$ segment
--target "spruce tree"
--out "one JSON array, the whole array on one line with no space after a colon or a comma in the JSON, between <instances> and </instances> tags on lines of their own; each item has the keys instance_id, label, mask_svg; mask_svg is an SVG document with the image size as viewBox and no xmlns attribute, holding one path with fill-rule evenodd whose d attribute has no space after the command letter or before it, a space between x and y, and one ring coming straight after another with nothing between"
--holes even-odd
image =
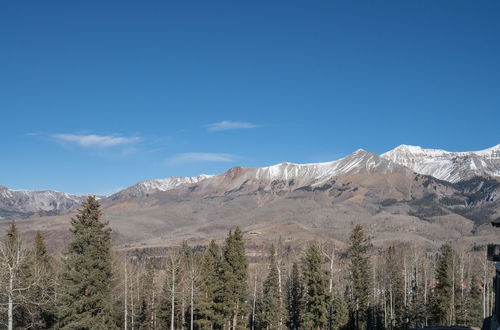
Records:
<instances>
[{"instance_id":1,"label":"spruce tree","mask_svg":"<svg viewBox=\"0 0 500 330\"><path fill-rule=\"evenodd\" d=\"M55 301L55 272L53 268L53 261L47 250L43 235L38 231L35 236L33 249L31 254L29 280L30 283L35 283L31 286L29 294L33 307L30 312L33 327L38 328L52 328L57 320Z\"/></svg>"},{"instance_id":2,"label":"spruce tree","mask_svg":"<svg viewBox=\"0 0 500 330\"><path fill-rule=\"evenodd\" d=\"M280 324L282 317L282 313L280 305L280 295L277 265L275 254L274 244L270 250L270 255L269 272L267 277L263 284L263 294L262 298L260 323L263 328L268 329L279 329L281 325Z\"/></svg>"},{"instance_id":3,"label":"spruce tree","mask_svg":"<svg viewBox=\"0 0 500 330\"><path fill-rule=\"evenodd\" d=\"M453 292L452 275L453 250L450 244L444 244L441 248L441 254L436 271L436 278L437 284L434 291L432 302L432 307L433 321L435 325L451 325L452 297Z\"/></svg>"},{"instance_id":4,"label":"spruce tree","mask_svg":"<svg viewBox=\"0 0 500 330\"><path fill-rule=\"evenodd\" d=\"M101 221L101 214L99 202L94 196L89 196L75 217L71 218L71 231L74 236L65 253L64 268L61 280L60 320L59 325L61 329L118 329L111 316L111 301L112 279L110 227Z\"/></svg>"},{"instance_id":5,"label":"spruce tree","mask_svg":"<svg viewBox=\"0 0 500 330\"><path fill-rule=\"evenodd\" d=\"M483 322L482 303L482 293L480 288L480 284L477 279L476 275L474 274L471 279L470 288L468 294L468 309L469 311L468 326L475 327L481 327Z\"/></svg>"},{"instance_id":6,"label":"spruce tree","mask_svg":"<svg viewBox=\"0 0 500 330\"><path fill-rule=\"evenodd\" d=\"M371 265L368 254L370 244L364 233L362 225L357 224L350 235L350 245L348 251L348 255L350 263L350 270L349 274L350 284L352 288L352 299L350 308L353 319L353 325L355 329L359 329L363 328L367 320L367 313L370 301L370 291L372 287L372 273Z\"/></svg>"},{"instance_id":7,"label":"spruce tree","mask_svg":"<svg viewBox=\"0 0 500 330\"><path fill-rule=\"evenodd\" d=\"M332 328L336 330L341 330L346 329L348 322L348 308L346 300L343 294L339 294L333 298L333 323Z\"/></svg>"},{"instance_id":8,"label":"spruce tree","mask_svg":"<svg viewBox=\"0 0 500 330\"><path fill-rule=\"evenodd\" d=\"M303 290L300 276L298 263L294 261L292 268L290 276L287 283L287 309L288 313L287 324L288 328L292 330L296 330L300 328L300 320L301 308L302 296Z\"/></svg>"},{"instance_id":9,"label":"spruce tree","mask_svg":"<svg viewBox=\"0 0 500 330\"><path fill-rule=\"evenodd\" d=\"M328 278L327 273L322 267L323 259L319 247L315 245L310 245L302 261L302 268L304 291L302 304L301 321L301 327L308 329L320 329L326 326L328 319L328 304L330 296L328 290Z\"/></svg>"},{"instance_id":10,"label":"spruce tree","mask_svg":"<svg viewBox=\"0 0 500 330\"><path fill-rule=\"evenodd\" d=\"M241 230L237 227L233 233L230 232L226 240L223 253L222 272L221 276L224 284L221 302L225 313L225 319L226 329L233 330L245 328L244 315L246 308L247 281L248 271L248 261L245 253L245 249Z\"/></svg>"},{"instance_id":11,"label":"spruce tree","mask_svg":"<svg viewBox=\"0 0 500 330\"><path fill-rule=\"evenodd\" d=\"M218 298L222 289L222 285L220 276L221 268L221 262L220 249L216 242L212 240L204 254L202 261L202 268L201 272L202 278L195 310L195 325L197 329L220 329L224 325L222 324L221 309L217 306L220 302Z\"/></svg>"}]
</instances>

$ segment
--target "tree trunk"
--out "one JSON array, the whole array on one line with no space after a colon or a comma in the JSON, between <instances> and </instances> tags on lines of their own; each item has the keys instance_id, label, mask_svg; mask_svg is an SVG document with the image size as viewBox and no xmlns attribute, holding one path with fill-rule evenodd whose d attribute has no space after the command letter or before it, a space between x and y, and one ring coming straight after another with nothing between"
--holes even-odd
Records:
<instances>
[{"instance_id":1,"label":"tree trunk","mask_svg":"<svg viewBox=\"0 0 500 330\"><path fill-rule=\"evenodd\" d=\"M175 270L174 261L172 259L172 278L171 297L171 330L174 330L174 321L175 313L174 315L175 301Z\"/></svg>"},{"instance_id":2,"label":"tree trunk","mask_svg":"<svg viewBox=\"0 0 500 330\"><path fill-rule=\"evenodd\" d=\"M14 275L12 269L10 269L9 274L9 282L8 301L8 330L13 330L13 285Z\"/></svg>"},{"instance_id":3,"label":"tree trunk","mask_svg":"<svg viewBox=\"0 0 500 330\"><path fill-rule=\"evenodd\" d=\"M193 317L194 311L194 276L193 269L191 269L191 289L190 308L190 330L193 330L194 328L194 315ZM192 268L192 265L191 266Z\"/></svg>"},{"instance_id":4,"label":"tree trunk","mask_svg":"<svg viewBox=\"0 0 500 330\"><path fill-rule=\"evenodd\" d=\"M128 328L128 284L127 266L126 261L124 265L125 278L124 289L125 287L124 298L124 329L127 330Z\"/></svg>"}]
</instances>

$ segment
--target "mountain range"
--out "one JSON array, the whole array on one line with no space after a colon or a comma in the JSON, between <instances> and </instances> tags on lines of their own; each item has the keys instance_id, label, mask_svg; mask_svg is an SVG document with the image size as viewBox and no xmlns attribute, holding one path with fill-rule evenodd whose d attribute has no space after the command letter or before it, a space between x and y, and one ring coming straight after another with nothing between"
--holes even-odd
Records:
<instances>
[{"instance_id":1,"label":"mountain range","mask_svg":"<svg viewBox=\"0 0 500 330\"><path fill-rule=\"evenodd\" d=\"M365 151L360 149L341 159L330 162L307 164L284 163L262 168L250 168L234 167L219 175L201 175L194 177L171 177L164 179L143 181L107 197L101 197L105 217L114 229L116 244L124 246L154 246L186 239L201 243L211 237L218 237L237 224L245 229L254 244L278 238L304 242L324 235L343 242L353 223L364 223L377 242L382 243L393 239L424 242L463 237L473 241L482 241L491 234L486 223L500 216L500 144L486 150L471 152L454 152L403 145L381 155ZM28 231L42 229L57 237L67 226L68 219L85 197L52 191L18 191L0 187L0 216L5 219L16 219Z\"/></svg>"}]
</instances>

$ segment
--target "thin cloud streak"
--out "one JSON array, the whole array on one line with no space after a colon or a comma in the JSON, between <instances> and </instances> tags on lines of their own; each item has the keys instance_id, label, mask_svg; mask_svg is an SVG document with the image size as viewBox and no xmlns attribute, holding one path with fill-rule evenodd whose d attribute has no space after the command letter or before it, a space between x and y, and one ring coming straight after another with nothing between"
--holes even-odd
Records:
<instances>
[{"instance_id":1,"label":"thin cloud streak","mask_svg":"<svg viewBox=\"0 0 500 330\"><path fill-rule=\"evenodd\" d=\"M247 122L225 121L227 120L215 123L214 123L207 126L207 130L212 132L219 131L233 130L240 129L247 129L256 128L260 126L253 123Z\"/></svg>"},{"instance_id":2,"label":"thin cloud streak","mask_svg":"<svg viewBox=\"0 0 500 330\"><path fill-rule=\"evenodd\" d=\"M51 136L51 137L61 142L72 143L84 147L111 147L123 145L127 145L135 143L140 141L140 137L133 137L111 136L103 136L91 134L87 135L69 134L55 134Z\"/></svg>"},{"instance_id":3,"label":"thin cloud streak","mask_svg":"<svg viewBox=\"0 0 500 330\"><path fill-rule=\"evenodd\" d=\"M166 161L170 164L196 163L199 162L233 162L236 160L236 156L234 155L222 153L199 153L193 152L191 153L184 153L175 155Z\"/></svg>"}]
</instances>

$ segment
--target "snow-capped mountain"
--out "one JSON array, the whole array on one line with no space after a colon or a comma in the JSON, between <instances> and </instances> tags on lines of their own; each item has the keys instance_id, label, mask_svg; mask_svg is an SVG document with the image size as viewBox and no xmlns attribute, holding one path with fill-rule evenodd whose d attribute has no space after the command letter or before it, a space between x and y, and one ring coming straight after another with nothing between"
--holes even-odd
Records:
<instances>
[{"instance_id":1,"label":"snow-capped mountain","mask_svg":"<svg viewBox=\"0 0 500 330\"><path fill-rule=\"evenodd\" d=\"M305 164L299 164L283 163L267 167L255 169L255 177L260 180L268 181L279 180L287 181L292 179L299 185L319 185L329 180L334 177L351 174L367 174L375 172L385 174L395 171L408 171L397 164L380 157L376 154L360 149L345 157L335 161L329 162Z\"/></svg>"},{"instance_id":2,"label":"snow-capped mountain","mask_svg":"<svg viewBox=\"0 0 500 330\"><path fill-rule=\"evenodd\" d=\"M197 176L191 177L177 177L173 176L162 179L145 180L118 192L108 198L111 200L116 200L126 198L132 198L145 196L152 193L166 191L173 189L182 185L194 184L209 178L213 176L211 175L202 174Z\"/></svg>"},{"instance_id":3,"label":"snow-capped mountain","mask_svg":"<svg viewBox=\"0 0 500 330\"><path fill-rule=\"evenodd\" d=\"M1 186L0 186L0 219L4 217L10 217L14 216L23 217L30 216L38 213L51 214L56 214L61 211L69 210L79 206L85 198L85 196L68 194L63 192L53 191L42 191L14 190Z\"/></svg>"},{"instance_id":4,"label":"snow-capped mountain","mask_svg":"<svg viewBox=\"0 0 500 330\"><path fill-rule=\"evenodd\" d=\"M420 174L430 175L442 180L454 182L470 178L476 175L483 175L500 177L500 144L495 146L481 151L462 152L453 152L437 149L425 149L418 146L401 145L392 150L381 155L384 158L396 163L407 167Z\"/></svg>"}]
</instances>

